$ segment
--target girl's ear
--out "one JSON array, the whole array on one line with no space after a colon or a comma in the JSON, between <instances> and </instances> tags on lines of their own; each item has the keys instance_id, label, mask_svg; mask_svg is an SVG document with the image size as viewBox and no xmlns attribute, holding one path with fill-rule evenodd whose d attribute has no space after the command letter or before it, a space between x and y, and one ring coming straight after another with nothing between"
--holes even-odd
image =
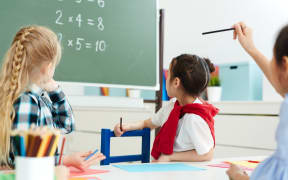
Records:
<instances>
[{"instance_id":1,"label":"girl's ear","mask_svg":"<svg viewBox=\"0 0 288 180\"><path fill-rule=\"evenodd\" d=\"M40 70L41 74L47 74L48 70L48 64L44 63L42 64L41 65Z\"/></svg>"},{"instance_id":2,"label":"girl's ear","mask_svg":"<svg viewBox=\"0 0 288 180\"><path fill-rule=\"evenodd\" d=\"M172 81L174 81L173 84L177 89L180 85L181 83L181 80L177 77Z\"/></svg>"},{"instance_id":3,"label":"girl's ear","mask_svg":"<svg viewBox=\"0 0 288 180\"><path fill-rule=\"evenodd\" d=\"M288 56L283 56L282 59L282 65L285 71L288 71Z\"/></svg>"},{"instance_id":4,"label":"girl's ear","mask_svg":"<svg viewBox=\"0 0 288 180\"><path fill-rule=\"evenodd\" d=\"M283 56L282 59L282 64L283 74L285 79L288 79L288 56Z\"/></svg>"},{"instance_id":5,"label":"girl's ear","mask_svg":"<svg viewBox=\"0 0 288 180\"><path fill-rule=\"evenodd\" d=\"M49 62L46 62L42 63L42 64L40 68L40 70L41 74L45 75L49 74L49 72L53 65L53 63L51 62L47 63Z\"/></svg>"}]
</instances>

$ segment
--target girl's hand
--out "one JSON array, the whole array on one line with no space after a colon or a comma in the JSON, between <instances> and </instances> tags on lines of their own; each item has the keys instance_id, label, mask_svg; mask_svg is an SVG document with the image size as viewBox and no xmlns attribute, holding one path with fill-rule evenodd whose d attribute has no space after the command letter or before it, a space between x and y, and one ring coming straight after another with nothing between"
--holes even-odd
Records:
<instances>
[{"instance_id":1,"label":"girl's hand","mask_svg":"<svg viewBox=\"0 0 288 180\"><path fill-rule=\"evenodd\" d=\"M246 172L241 169L241 168L236 165L232 164L231 166L226 172L230 179L231 180L249 180L249 177Z\"/></svg>"},{"instance_id":2,"label":"girl's hand","mask_svg":"<svg viewBox=\"0 0 288 180\"><path fill-rule=\"evenodd\" d=\"M122 136L125 132L129 131L129 128L130 126L126 124L122 124L122 129L121 131L120 124L119 122L114 128L114 133L116 137L118 137Z\"/></svg>"},{"instance_id":3,"label":"girl's hand","mask_svg":"<svg viewBox=\"0 0 288 180\"><path fill-rule=\"evenodd\" d=\"M55 171L56 179L59 180L68 180L69 178L70 172L68 168L64 166L57 166L55 167Z\"/></svg>"},{"instance_id":4,"label":"girl's hand","mask_svg":"<svg viewBox=\"0 0 288 180\"><path fill-rule=\"evenodd\" d=\"M89 155L94 152L90 151L88 152L79 152L71 154L67 156L64 156L63 163L66 166L72 166L80 170L84 171L90 167L90 166L98 164L100 161L105 159L106 157L101 153L97 153L95 154L87 160L85 162L85 158L89 156Z\"/></svg>"},{"instance_id":5,"label":"girl's hand","mask_svg":"<svg viewBox=\"0 0 288 180\"><path fill-rule=\"evenodd\" d=\"M57 82L53 79L48 80L47 82L43 82L41 85L41 88L45 90L46 91L50 92L56 90L59 86Z\"/></svg>"},{"instance_id":6,"label":"girl's hand","mask_svg":"<svg viewBox=\"0 0 288 180\"><path fill-rule=\"evenodd\" d=\"M253 37L252 29L250 27L246 26L244 22L241 22L234 25L232 26L235 28L233 36L234 41L235 39L236 41L237 37L241 45L245 50L248 54L250 54L256 50L256 47L254 46Z\"/></svg>"},{"instance_id":7,"label":"girl's hand","mask_svg":"<svg viewBox=\"0 0 288 180\"><path fill-rule=\"evenodd\" d=\"M0 164L0 169L1 171L8 170L12 170L11 167L7 166L1 166Z\"/></svg>"}]
</instances>

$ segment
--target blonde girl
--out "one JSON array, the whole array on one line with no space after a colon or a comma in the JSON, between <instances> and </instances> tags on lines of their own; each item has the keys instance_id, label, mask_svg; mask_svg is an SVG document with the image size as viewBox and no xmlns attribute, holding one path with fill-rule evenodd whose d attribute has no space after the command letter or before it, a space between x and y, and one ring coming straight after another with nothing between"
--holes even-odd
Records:
<instances>
[{"instance_id":1,"label":"blonde girl","mask_svg":"<svg viewBox=\"0 0 288 180\"><path fill-rule=\"evenodd\" d=\"M0 162L3 166L7 166L13 164L13 153L10 148L11 144L10 139L10 134L12 129L29 129L31 124L38 126L46 126L59 129L64 133L69 133L73 131L74 127L74 120L71 108L64 93L53 77L56 65L59 63L61 56L61 48L55 33L46 27L38 26L28 26L20 29L16 34L12 42L11 46L8 50L4 59L0 76ZM87 167L104 157L101 153L97 154L87 162L83 159L91 153L89 152L85 153L78 153L64 157L63 162L66 165L72 165L82 169Z\"/></svg>"}]
</instances>

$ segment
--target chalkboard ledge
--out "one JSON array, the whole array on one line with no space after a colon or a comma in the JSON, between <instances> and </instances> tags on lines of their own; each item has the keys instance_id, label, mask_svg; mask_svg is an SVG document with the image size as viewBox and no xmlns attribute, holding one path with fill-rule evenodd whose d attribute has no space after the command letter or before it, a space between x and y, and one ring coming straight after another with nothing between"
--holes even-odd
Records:
<instances>
[{"instance_id":1,"label":"chalkboard ledge","mask_svg":"<svg viewBox=\"0 0 288 180\"><path fill-rule=\"evenodd\" d=\"M74 106L81 107L103 107L122 108L145 108L143 98L138 98L120 97L100 96L69 96L68 99L72 107L76 107Z\"/></svg>"}]
</instances>

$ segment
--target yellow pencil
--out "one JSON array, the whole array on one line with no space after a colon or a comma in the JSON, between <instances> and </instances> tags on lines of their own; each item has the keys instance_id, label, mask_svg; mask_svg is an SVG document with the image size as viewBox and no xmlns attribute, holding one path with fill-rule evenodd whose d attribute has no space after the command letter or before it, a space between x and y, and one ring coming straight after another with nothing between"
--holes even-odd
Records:
<instances>
[{"instance_id":1,"label":"yellow pencil","mask_svg":"<svg viewBox=\"0 0 288 180\"><path fill-rule=\"evenodd\" d=\"M40 146L39 150L37 154L37 157L42 157L44 156L47 149L48 143L50 142L51 134L52 133L48 133L44 134L42 138L43 138L43 139Z\"/></svg>"},{"instance_id":2,"label":"yellow pencil","mask_svg":"<svg viewBox=\"0 0 288 180\"><path fill-rule=\"evenodd\" d=\"M55 134L55 136L56 136L52 147L50 152L49 156L54 156L55 153L58 145L58 140L59 142L60 134L58 130Z\"/></svg>"}]
</instances>

